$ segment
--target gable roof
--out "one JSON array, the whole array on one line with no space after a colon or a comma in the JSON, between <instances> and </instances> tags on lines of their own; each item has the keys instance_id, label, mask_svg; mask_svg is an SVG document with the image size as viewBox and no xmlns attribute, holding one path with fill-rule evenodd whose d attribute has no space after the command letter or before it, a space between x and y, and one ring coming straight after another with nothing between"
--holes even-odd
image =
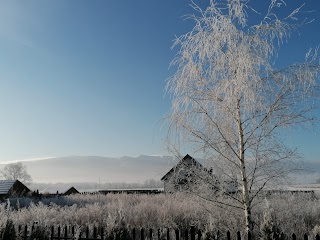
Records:
<instances>
[{"instance_id":1,"label":"gable roof","mask_svg":"<svg viewBox=\"0 0 320 240\"><path fill-rule=\"evenodd\" d=\"M31 190L18 180L0 180L0 195L4 195L8 194L13 187L14 187L19 191L26 190L27 192Z\"/></svg>"},{"instance_id":2,"label":"gable roof","mask_svg":"<svg viewBox=\"0 0 320 240\"><path fill-rule=\"evenodd\" d=\"M79 193L79 192L76 188L72 187L70 188L62 194L67 195Z\"/></svg>"},{"instance_id":3,"label":"gable roof","mask_svg":"<svg viewBox=\"0 0 320 240\"><path fill-rule=\"evenodd\" d=\"M58 194L64 194L68 192L69 190L73 191L72 190L78 191L72 186L70 186L55 184L57 185L55 185L48 187L41 191L40 192L44 194L46 193L51 194L57 194L58 191Z\"/></svg>"},{"instance_id":4,"label":"gable roof","mask_svg":"<svg viewBox=\"0 0 320 240\"><path fill-rule=\"evenodd\" d=\"M165 180L169 175L175 171L177 167L183 164L183 165L192 166L196 166L200 168L203 168L202 164L201 164L193 158L188 154L183 158L172 168L161 178L161 181Z\"/></svg>"},{"instance_id":5,"label":"gable roof","mask_svg":"<svg viewBox=\"0 0 320 240\"><path fill-rule=\"evenodd\" d=\"M13 186L14 184L17 180L0 180L0 194L7 194Z\"/></svg>"}]
</instances>

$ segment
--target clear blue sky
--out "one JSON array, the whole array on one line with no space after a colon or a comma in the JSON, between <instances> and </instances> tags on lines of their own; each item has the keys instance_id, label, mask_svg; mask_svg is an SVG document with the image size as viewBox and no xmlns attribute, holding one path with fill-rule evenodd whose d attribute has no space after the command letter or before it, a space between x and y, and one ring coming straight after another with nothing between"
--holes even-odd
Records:
<instances>
[{"instance_id":1,"label":"clear blue sky","mask_svg":"<svg viewBox=\"0 0 320 240\"><path fill-rule=\"evenodd\" d=\"M164 96L165 80L173 73L174 69L168 69L169 64L178 49L170 50L175 35L181 35L191 29L192 23L182 20L181 16L191 12L188 0L119 0L97 1L72 0L40 1L25 1L8 0L0 2L0 161L72 155L97 155L113 157L132 156L143 154L167 154L162 149L162 143L165 132L161 131L161 120L170 108L170 99ZM280 53L285 55L278 63L283 64L300 60L309 47L320 44L320 0L307 0L305 10L316 9L310 14L316 21L304 27ZM318 127L318 133L295 132L293 142L305 155L307 160L320 160L320 131ZM206 5L208 0L198 0L200 6Z\"/></svg>"}]
</instances>

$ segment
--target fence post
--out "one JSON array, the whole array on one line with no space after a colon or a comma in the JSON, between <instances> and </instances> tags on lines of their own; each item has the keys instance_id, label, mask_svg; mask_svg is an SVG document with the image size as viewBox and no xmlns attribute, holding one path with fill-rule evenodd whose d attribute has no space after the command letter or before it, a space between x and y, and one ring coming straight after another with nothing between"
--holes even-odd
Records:
<instances>
[{"instance_id":1,"label":"fence post","mask_svg":"<svg viewBox=\"0 0 320 240\"><path fill-rule=\"evenodd\" d=\"M230 231L227 231L227 240L231 240Z\"/></svg>"},{"instance_id":2,"label":"fence post","mask_svg":"<svg viewBox=\"0 0 320 240\"><path fill-rule=\"evenodd\" d=\"M152 229L150 227L149 232L149 239L152 240L153 232L152 234Z\"/></svg>"},{"instance_id":3,"label":"fence post","mask_svg":"<svg viewBox=\"0 0 320 240\"><path fill-rule=\"evenodd\" d=\"M93 232L93 238L97 238L97 229L95 225Z\"/></svg>"},{"instance_id":4,"label":"fence post","mask_svg":"<svg viewBox=\"0 0 320 240\"><path fill-rule=\"evenodd\" d=\"M58 238L60 238L60 233L61 229L59 224L58 229Z\"/></svg>"},{"instance_id":5,"label":"fence post","mask_svg":"<svg viewBox=\"0 0 320 240\"><path fill-rule=\"evenodd\" d=\"M292 235L292 240L296 240L296 236L294 232Z\"/></svg>"},{"instance_id":6,"label":"fence post","mask_svg":"<svg viewBox=\"0 0 320 240\"><path fill-rule=\"evenodd\" d=\"M137 239L136 238L136 235L135 228L133 228L132 232L132 236L133 240Z\"/></svg>"},{"instance_id":7,"label":"fence post","mask_svg":"<svg viewBox=\"0 0 320 240\"><path fill-rule=\"evenodd\" d=\"M18 236L21 236L21 225L19 225L18 228Z\"/></svg>"},{"instance_id":8,"label":"fence post","mask_svg":"<svg viewBox=\"0 0 320 240\"><path fill-rule=\"evenodd\" d=\"M316 240L320 240L320 237L317 233L316 238Z\"/></svg>"},{"instance_id":9,"label":"fence post","mask_svg":"<svg viewBox=\"0 0 320 240\"><path fill-rule=\"evenodd\" d=\"M68 232L67 226L65 226L64 233L65 240L67 238Z\"/></svg>"},{"instance_id":10,"label":"fence post","mask_svg":"<svg viewBox=\"0 0 320 240\"><path fill-rule=\"evenodd\" d=\"M190 231L191 235L191 240L195 240L195 226L191 226L191 233Z\"/></svg>"},{"instance_id":11,"label":"fence post","mask_svg":"<svg viewBox=\"0 0 320 240\"><path fill-rule=\"evenodd\" d=\"M251 240L252 239L252 235L250 231L248 231L248 240Z\"/></svg>"},{"instance_id":12,"label":"fence post","mask_svg":"<svg viewBox=\"0 0 320 240\"><path fill-rule=\"evenodd\" d=\"M143 240L145 239L144 232L144 228L141 228L141 232L140 230L141 234L140 239Z\"/></svg>"},{"instance_id":13,"label":"fence post","mask_svg":"<svg viewBox=\"0 0 320 240\"><path fill-rule=\"evenodd\" d=\"M185 232L185 240L188 240L188 229L186 229Z\"/></svg>"},{"instance_id":14,"label":"fence post","mask_svg":"<svg viewBox=\"0 0 320 240\"><path fill-rule=\"evenodd\" d=\"M27 237L28 234L27 229L27 225L25 225L24 232L24 239L27 239L28 235Z\"/></svg>"},{"instance_id":15,"label":"fence post","mask_svg":"<svg viewBox=\"0 0 320 240\"><path fill-rule=\"evenodd\" d=\"M54 238L54 226L52 226L51 229L51 240L55 239Z\"/></svg>"},{"instance_id":16,"label":"fence post","mask_svg":"<svg viewBox=\"0 0 320 240\"><path fill-rule=\"evenodd\" d=\"M308 236L305 232L304 236L304 240L308 240Z\"/></svg>"},{"instance_id":17,"label":"fence post","mask_svg":"<svg viewBox=\"0 0 320 240\"><path fill-rule=\"evenodd\" d=\"M170 240L170 230L171 229L167 228L167 240Z\"/></svg>"},{"instance_id":18,"label":"fence post","mask_svg":"<svg viewBox=\"0 0 320 240\"><path fill-rule=\"evenodd\" d=\"M241 240L241 234L239 230L237 233L237 240Z\"/></svg>"},{"instance_id":19,"label":"fence post","mask_svg":"<svg viewBox=\"0 0 320 240\"><path fill-rule=\"evenodd\" d=\"M181 239L179 237L179 230L177 228L175 231L176 240L177 240Z\"/></svg>"},{"instance_id":20,"label":"fence post","mask_svg":"<svg viewBox=\"0 0 320 240\"><path fill-rule=\"evenodd\" d=\"M216 235L216 239L219 240L220 238L220 231L218 230Z\"/></svg>"},{"instance_id":21,"label":"fence post","mask_svg":"<svg viewBox=\"0 0 320 240\"><path fill-rule=\"evenodd\" d=\"M198 240L201 240L202 234L200 230L199 229L197 234L198 236Z\"/></svg>"},{"instance_id":22,"label":"fence post","mask_svg":"<svg viewBox=\"0 0 320 240\"><path fill-rule=\"evenodd\" d=\"M89 238L89 226L87 226L86 229L86 238Z\"/></svg>"},{"instance_id":23,"label":"fence post","mask_svg":"<svg viewBox=\"0 0 320 240\"><path fill-rule=\"evenodd\" d=\"M101 235L101 239L104 240L104 227L101 227L100 232L101 230L101 234L99 235Z\"/></svg>"},{"instance_id":24,"label":"fence post","mask_svg":"<svg viewBox=\"0 0 320 240\"><path fill-rule=\"evenodd\" d=\"M158 229L158 240L160 240L161 236L160 229Z\"/></svg>"}]
</instances>

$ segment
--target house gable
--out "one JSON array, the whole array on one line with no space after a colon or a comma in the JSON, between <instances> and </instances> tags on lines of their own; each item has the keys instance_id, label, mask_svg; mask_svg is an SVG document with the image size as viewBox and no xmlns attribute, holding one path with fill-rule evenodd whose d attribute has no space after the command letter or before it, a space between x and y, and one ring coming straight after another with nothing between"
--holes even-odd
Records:
<instances>
[{"instance_id":1,"label":"house gable","mask_svg":"<svg viewBox=\"0 0 320 240\"><path fill-rule=\"evenodd\" d=\"M215 186L215 178L212 174L212 171L209 171L205 168L197 161L189 155L187 154L184 158L179 161L173 168L164 175L161 179L164 183L164 191L167 192L186 191L190 191L198 188L204 186L204 183L209 183Z\"/></svg>"},{"instance_id":2,"label":"house gable","mask_svg":"<svg viewBox=\"0 0 320 240\"><path fill-rule=\"evenodd\" d=\"M172 168L161 178L161 181L165 181L173 175L177 170L182 168L183 167L189 167L193 166L199 168L203 168L203 166L197 161L189 155L188 154L183 158Z\"/></svg>"},{"instance_id":3,"label":"house gable","mask_svg":"<svg viewBox=\"0 0 320 240\"><path fill-rule=\"evenodd\" d=\"M10 197L17 197L26 196L27 193L31 190L18 180L0 180L0 198L2 199Z\"/></svg>"},{"instance_id":4,"label":"house gable","mask_svg":"<svg viewBox=\"0 0 320 240\"><path fill-rule=\"evenodd\" d=\"M49 195L68 195L78 193L80 192L72 186L69 185L69 186L57 184L49 187L39 192L41 192L42 194Z\"/></svg>"},{"instance_id":5,"label":"house gable","mask_svg":"<svg viewBox=\"0 0 320 240\"><path fill-rule=\"evenodd\" d=\"M77 194L80 192L78 190L73 187L72 187L65 192L62 194L65 195Z\"/></svg>"}]
</instances>

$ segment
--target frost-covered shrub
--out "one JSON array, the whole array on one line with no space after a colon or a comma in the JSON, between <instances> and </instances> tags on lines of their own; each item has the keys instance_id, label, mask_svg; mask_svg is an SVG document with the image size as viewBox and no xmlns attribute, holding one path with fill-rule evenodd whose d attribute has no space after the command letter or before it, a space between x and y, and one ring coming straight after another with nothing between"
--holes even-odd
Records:
<instances>
[{"instance_id":1,"label":"frost-covered shrub","mask_svg":"<svg viewBox=\"0 0 320 240\"><path fill-rule=\"evenodd\" d=\"M160 233L165 236L168 228L172 230L179 229L183 232L192 225L197 229L201 229L203 236L214 237L219 229L221 236L229 230L232 236L236 236L237 231L242 230L244 225L242 209L236 209L228 206L232 199L218 199L226 204L225 206L217 205L211 202L207 202L197 197L182 193L174 194L145 195L131 194L87 195L74 195L62 197L45 198L41 200L21 199L11 202L10 206L6 203L0 204L0 231L5 228L8 219L12 220L15 226L22 225L32 226L35 221L41 226L76 226L80 227L89 226L92 232L93 227L104 227L110 236L125 236L131 233L133 228L137 228L137 235L142 227L147 230L151 228L155 230L160 229ZM315 233L320 225L320 200L301 194L274 194L270 196L258 198L254 205L253 215L254 219L254 236L259 236L263 239L268 239L267 234L285 232L289 237L294 231L300 238L305 233L311 234ZM245 236L244 232L240 233Z\"/></svg>"},{"instance_id":2,"label":"frost-covered shrub","mask_svg":"<svg viewBox=\"0 0 320 240\"><path fill-rule=\"evenodd\" d=\"M276 219L277 225L281 230L289 236L294 232L299 235L300 239L304 233L310 233L311 235L312 230L316 225L320 225L320 200L307 194L299 193L292 194L288 193L284 194L281 194L275 194L268 198L267 205L265 199L258 203L255 209L254 216L255 214L255 220L257 224L262 222L264 213L266 211L269 209L273 209L273 214Z\"/></svg>"},{"instance_id":3,"label":"frost-covered shrub","mask_svg":"<svg viewBox=\"0 0 320 240\"><path fill-rule=\"evenodd\" d=\"M276 239L278 240L282 240L284 236L281 235L281 231L279 227L279 224L277 223L275 214L273 210L274 209L269 209L264 213L264 217L260 227L260 232L261 240L272 240Z\"/></svg>"}]
</instances>

